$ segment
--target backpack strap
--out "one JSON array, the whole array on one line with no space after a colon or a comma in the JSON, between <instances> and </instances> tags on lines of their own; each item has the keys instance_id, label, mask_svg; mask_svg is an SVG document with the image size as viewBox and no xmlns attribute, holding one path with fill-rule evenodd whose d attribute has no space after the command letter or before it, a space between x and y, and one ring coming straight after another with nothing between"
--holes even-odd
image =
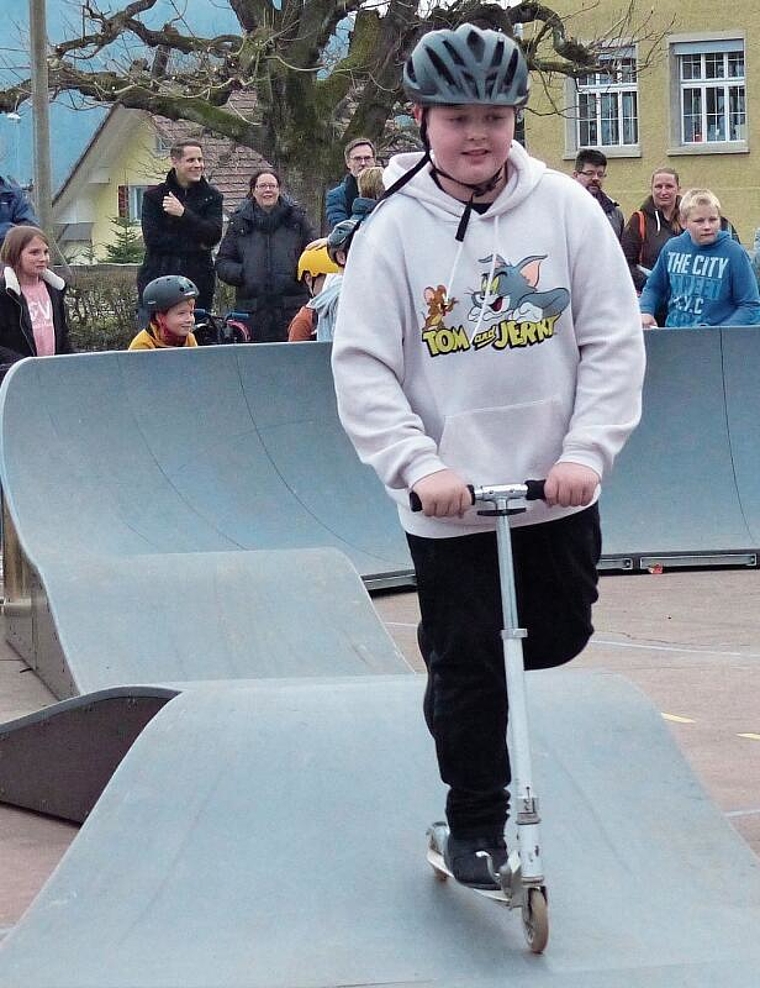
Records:
<instances>
[{"instance_id":1,"label":"backpack strap","mask_svg":"<svg viewBox=\"0 0 760 988\"><path fill-rule=\"evenodd\" d=\"M636 210L634 214L638 216L638 222L641 244L639 253L638 264L642 264L643 251L645 236L645 218L642 210Z\"/></svg>"}]
</instances>

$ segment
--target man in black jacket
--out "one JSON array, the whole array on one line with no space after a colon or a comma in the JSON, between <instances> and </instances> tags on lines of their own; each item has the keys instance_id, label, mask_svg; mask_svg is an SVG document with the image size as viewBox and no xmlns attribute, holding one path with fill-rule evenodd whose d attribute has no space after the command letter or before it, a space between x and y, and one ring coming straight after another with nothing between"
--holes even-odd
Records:
<instances>
[{"instance_id":1,"label":"man in black jacket","mask_svg":"<svg viewBox=\"0 0 760 988\"><path fill-rule=\"evenodd\" d=\"M197 141L186 140L175 144L170 151L172 167L163 183L146 191L143 198L141 224L146 253L137 277L137 283L141 309L142 292L149 282L163 275L181 275L193 281L200 291L196 306L209 311L212 306L215 278L211 252L222 236L222 194L204 178L203 152Z\"/></svg>"}]
</instances>

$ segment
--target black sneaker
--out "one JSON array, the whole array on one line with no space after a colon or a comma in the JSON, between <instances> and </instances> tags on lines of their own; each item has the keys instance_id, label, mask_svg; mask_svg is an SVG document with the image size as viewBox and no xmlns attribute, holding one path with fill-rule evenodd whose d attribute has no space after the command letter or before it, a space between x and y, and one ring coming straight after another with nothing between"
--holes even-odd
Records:
<instances>
[{"instance_id":1,"label":"black sneaker","mask_svg":"<svg viewBox=\"0 0 760 988\"><path fill-rule=\"evenodd\" d=\"M506 844L503 836L456 838L449 833L444 850L444 861L456 880L460 883L473 888L488 890L500 890L499 882L495 882L489 870L488 859L478 855L478 852L486 852L490 855L493 870L496 875L507 860L508 854Z\"/></svg>"}]
</instances>

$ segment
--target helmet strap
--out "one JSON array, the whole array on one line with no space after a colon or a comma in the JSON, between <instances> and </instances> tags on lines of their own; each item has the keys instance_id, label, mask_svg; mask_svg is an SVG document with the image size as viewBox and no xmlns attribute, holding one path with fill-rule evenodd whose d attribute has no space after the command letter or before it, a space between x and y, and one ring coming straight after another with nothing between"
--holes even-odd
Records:
<instances>
[{"instance_id":1,"label":"helmet strap","mask_svg":"<svg viewBox=\"0 0 760 988\"><path fill-rule=\"evenodd\" d=\"M496 188L506 169L506 163L501 165L497 171L485 182L476 184L462 182L433 163L431 164L434 179L440 175L471 191L471 194L460 219L455 238L459 242L463 242L470 220L475 198L486 194Z\"/></svg>"},{"instance_id":2,"label":"helmet strap","mask_svg":"<svg viewBox=\"0 0 760 988\"><path fill-rule=\"evenodd\" d=\"M425 131L423 129L423 138L425 145L425 152L417 163L410 169L402 174L392 185L385 189L378 199L378 204L387 199L402 188L418 174L425 166L431 162L429 145L428 145ZM349 243L367 217L372 213L363 215L359 218L348 242Z\"/></svg>"},{"instance_id":3,"label":"helmet strap","mask_svg":"<svg viewBox=\"0 0 760 988\"><path fill-rule=\"evenodd\" d=\"M379 201L383 201L402 188L419 172L431 161L429 149L426 141L426 148L425 152L418 162L410 169L399 177L391 186L387 188L379 198Z\"/></svg>"},{"instance_id":4,"label":"helmet strap","mask_svg":"<svg viewBox=\"0 0 760 988\"><path fill-rule=\"evenodd\" d=\"M186 336L176 334L170 331L167 327L162 313L156 313L155 318L155 325L158 331L158 335L162 342L170 346L183 346L186 340Z\"/></svg>"},{"instance_id":5,"label":"helmet strap","mask_svg":"<svg viewBox=\"0 0 760 988\"><path fill-rule=\"evenodd\" d=\"M473 202L476 197L484 195L496 188L503 175L506 176L506 162L485 182L478 184L463 183L436 166L432 160L427 125L429 107L424 107L419 126L421 139L425 148L425 152L417 163L410 169L399 177L391 186L387 188L379 198L380 202L388 198L403 187L428 164L430 164L433 176L440 175L472 191L460 221L455 239L461 242L464 238L472 212ZM366 214L359 221L352 235L356 233L356 229L366 217Z\"/></svg>"}]
</instances>

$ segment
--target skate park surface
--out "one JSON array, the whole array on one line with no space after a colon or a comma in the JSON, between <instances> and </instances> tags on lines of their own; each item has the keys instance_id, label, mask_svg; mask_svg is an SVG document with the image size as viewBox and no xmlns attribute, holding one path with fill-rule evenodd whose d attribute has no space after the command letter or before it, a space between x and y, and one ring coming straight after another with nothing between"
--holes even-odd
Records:
<instances>
[{"instance_id":1,"label":"skate park surface","mask_svg":"<svg viewBox=\"0 0 760 988\"><path fill-rule=\"evenodd\" d=\"M168 783L150 774L117 793L117 800L136 800L132 830L108 814L101 847L86 846L59 879L67 891L47 906L44 930L67 967L55 968L49 979L19 967L20 980L6 970L0 950L0 984L291 985L341 983L318 978L323 951L339 957L341 944L356 945L344 928L372 922L388 959L406 946L423 974L431 941L450 983L582 985L754 985L758 968L753 956L742 974L742 958L752 945L758 905L746 902L747 889L757 884L755 855L760 851L760 707L756 687L760 648L756 617L760 580L757 570L604 576L593 643L562 675L580 679L584 673L621 677L641 689L659 714L671 719L649 724L644 741L657 751L631 751L618 722L625 710L607 693L610 709L601 719L592 708L583 742L557 734L571 754L590 742L589 759L602 760L621 777L652 768L675 780L676 792L662 791L663 779L631 779L631 789L644 795L641 807L620 800L619 786L600 794L599 818L624 830L598 833L587 807L554 783L543 797L551 930L545 957L528 957L516 914L477 901L465 890L437 884L424 859L424 828L442 810L432 753L423 742L415 772L401 780L387 750L371 765L369 793L327 792L328 806L337 795L343 809L325 822L327 847L306 855L297 851L314 837L308 828L284 835L287 873L280 874L279 834L239 825L238 815L253 808L229 805L211 792L219 767L198 760L197 743L184 749L203 791L176 794L173 857L157 860L151 837L161 823L155 807L139 802L145 791ZM71 933L59 916L78 894L92 898L73 943L86 961L107 931L100 911L127 893L125 924L140 930L149 919L167 921L142 948L165 968L169 958L188 954L175 940L192 926L192 942L204 945L213 960L235 953L228 937L267 941L250 899L293 925L282 952L298 970L269 957L265 975L253 961L247 977L195 981L184 966L176 978L129 980L136 972L109 943L109 980L77 980L76 958L66 946ZM72 824L6 806L0 808L0 925L14 926L79 830ZM185 820L199 813L206 798L206 845L192 847L198 871L190 916L162 917L163 904L139 917L131 913L137 903L160 900L160 891L188 866L178 846L187 836ZM54 702L52 696L6 645L0 665L4 721ZM410 661L421 667L414 643L416 595L410 591L375 598L378 613ZM324 867L335 868L336 845L356 838L354 827L367 826L359 848L351 847L346 864L351 888L325 887ZM682 791L684 769L676 757L662 761L663 730L672 736L707 793L707 807L698 788ZM656 849L664 839L679 870L688 861L688 874L657 873ZM414 793L415 819L397 818L396 802L408 799L412 784L429 796L426 804ZM673 946L704 908L703 941ZM713 899L715 872L726 872L733 891L728 902ZM253 870L247 839L265 847L266 868ZM389 902L386 870L408 871ZM461 973L463 947L452 949L452 941L470 944L472 967ZM354 889L357 916L345 915L343 898ZM720 919L725 908L732 913L736 928L728 937ZM621 884L600 894L597 871ZM689 953L688 966L660 966L677 954ZM411 746L420 739L384 734L385 741ZM705 833L726 829L716 847L705 842ZM619 966L645 942L651 953ZM218 753L228 765L241 755L220 747ZM288 812L301 813L301 797L294 798ZM394 965L376 962L386 978ZM374 983L354 970L356 984ZM590 876L582 879L585 856ZM669 892L660 886L677 878Z\"/></svg>"},{"instance_id":2,"label":"skate park surface","mask_svg":"<svg viewBox=\"0 0 760 988\"><path fill-rule=\"evenodd\" d=\"M760 918L760 806L760 707L756 699L758 570L749 568L604 577L594 639L582 657L564 670L530 677L536 767L544 817L551 924L550 948L540 959L527 955L517 916L478 900L466 890L436 883L424 859L424 829L441 811L443 796L419 712L422 685L414 637L417 616L414 592L386 592L368 603L337 552L305 544L283 554L239 552L247 540L199 508L197 478L184 487L184 502L198 518L209 565L202 571L196 547L140 517L142 473L93 547L83 521L32 535L56 550L32 554L70 669L54 684L74 710L99 708L98 694L140 687L122 706L156 702L129 753L93 804L83 828L9 805L0 807L0 921L9 931L0 950L0 985L333 985L337 984L756 985L760 956L754 931ZM225 642L203 676L203 645L190 648L193 629L163 634L160 610L143 607L154 657L140 638L140 605L152 585L181 574L180 599L195 585L209 590L199 611ZM742 498L742 434L723 416L734 484L725 497L744 519L726 543L725 528L678 550L752 552L752 503ZM11 650L3 651L1 720L9 722L57 707L52 694ZM385 546L377 522L374 546L365 541L353 561L366 578L403 569L403 559ZM321 492L305 491L279 462L277 473L339 541L352 544ZM723 505L723 493L705 480L685 509L672 488L655 502L683 515L712 488L711 512ZM120 614L122 636L83 617L87 600L115 624L118 588L130 599ZM240 666L241 647L230 630L238 621L259 659ZM69 447L61 458L71 484L85 474ZM191 467L154 458L171 484ZM307 634L291 628L300 615L286 600L288 590L302 601ZM147 659L124 666L130 634ZM623 551L657 553L657 544L629 541ZM25 725L34 736L51 732L52 719ZM109 655L98 665L92 639L99 635ZM69 845L70 849L36 901L41 884ZM720 458L703 434L704 455L715 465ZM644 484L663 477L648 461ZM61 750L55 764L65 767L71 753ZM124 458L122 485L135 461ZM275 628L268 641L255 622ZM9 500L21 496L11 477Z\"/></svg>"}]
</instances>

